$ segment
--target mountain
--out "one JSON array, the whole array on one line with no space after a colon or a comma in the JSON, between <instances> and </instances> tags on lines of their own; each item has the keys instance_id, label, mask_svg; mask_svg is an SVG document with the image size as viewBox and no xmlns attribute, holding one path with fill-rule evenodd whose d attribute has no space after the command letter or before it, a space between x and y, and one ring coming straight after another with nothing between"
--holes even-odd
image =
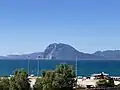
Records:
<instances>
[{"instance_id":1,"label":"mountain","mask_svg":"<svg viewBox=\"0 0 120 90\"><path fill-rule=\"evenodd\" d=\"M61 60L75 60L77 58L79 60L104 60L107 59L101 56L98 56L94 55L81 52L77 51L76 49L69 45L61 43L57 44L58 43L54 43L52 44L51 44L46 48L44 52L44 56L42 56L46 59L50 59Z\"/></svg>"},{"instance_id":2,"label":"mountain","mask_svg":"<svg viewBox=\"0 0 120 90\"><path fill-rule=\"evenodd\" d=\"M102 56L108 59L109 60L120 60L120 50L108 50L104 51L98 51L94 53L93 54L93 55Z\"/></svg>"},{"instance_id":3,"label":"mountain","mask_svg":"<svg viewBox=\"0 0 120 90\"><path fill-rule=\"evenodd\" d=\"M37 59L39 57L41 59L45 59L52 60L50 59L59 60L75 60L77 58L79 60L120 60L120 50L112 50L102 51L98 51L92 54L86 53L81 52L77 50L71 46L67 44L60 43L56 44L58 43L53 43L49 45L48 46L44 51L45 52L38 52L29 54L15 55L0 56L0 59L14 59L12 60L17 59Z\"/></svg>"}]
</instances>

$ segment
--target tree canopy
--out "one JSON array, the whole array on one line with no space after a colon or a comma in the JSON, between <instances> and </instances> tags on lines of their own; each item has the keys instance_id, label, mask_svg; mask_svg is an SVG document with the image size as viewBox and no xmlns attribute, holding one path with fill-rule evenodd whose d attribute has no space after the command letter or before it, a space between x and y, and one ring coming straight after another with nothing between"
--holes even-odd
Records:
<instances>
[{"instance_id":1,"label":"tree canopy","mask_svg":"<svg viewBox=\"0 0 120 90\"><path fill-rule=\"evenodd\" d=\"M38 78L35 84L34 89L35 90L61 90L65 89L68 90L72 90L74 85L76 81L75 80L75 74L74 69L71 65L63 64L59 64L61 65L57 65L55 70L53 71L44 71L41 78Z\"/></svg>"},{"instance_id":2,"label":"tree canopy","mask_svg":"<svg viewBox=\"0 0 120 90\"><path fill-rule=\"evenodd\" d=\"M8 77L4 77L0 79L0 90L30 90L31 89L30 86L28 76L26 71L22 69L18 69L20 70L15 71L13 76L9 78Z\"/></svg>"},{"instance_id":3,"label":"tree canopy","mask_svg":"<svg viewBox=\"0 0 120 90\"><path fill-rule=\"evenodd\" d=\"M23 89L27 90L30 90L30 86L27 72L23 69L22 69L15 71L14 76L10 78L10 90L25 90Z\"/></svg>"}]
</instances>

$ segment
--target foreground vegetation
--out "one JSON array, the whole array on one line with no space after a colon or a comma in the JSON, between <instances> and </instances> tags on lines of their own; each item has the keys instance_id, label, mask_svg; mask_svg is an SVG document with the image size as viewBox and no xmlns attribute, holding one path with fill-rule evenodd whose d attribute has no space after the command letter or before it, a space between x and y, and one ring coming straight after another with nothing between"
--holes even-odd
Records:
<instances>
[{"instance_id":1,"label":"foreground vegetation","mask_svg":"<svg viewBox=\"0 0 120 90\"><path fill-rule=\"evenodd\" d=\"M35 85L34 85L32 89L30 86L30 81L29 81L27 72L23 69L22 69L15 71L13 76L9 78L8 77L4 77L0 79L0 90L73 90L73 87L76 87L76 83L75 76L76 78L73 66L65 64L59 64L61 65L57 65L55 70L51 71L42 71L42 75L40 79L39 77L36 81ZM107 79L102 78L95 84L97 84L97 88L103 88L111 87L115 87L119 88L118 90L120 90L120 89L120 85L116 86L114 84L114 83L113 79L110 78L106 80ZM80 89L80 87L79 87L75 89L78 90L83 90L85 89ZM111 90L115 90L117 89L113 89ZM94 90L96 90L95 88ZM102 89L98 89L100 90Z\"/></svg>"},{"instance_id":2,"label":"foreground vegetation","mask_svg":"<svg viewBox=\"0 0 120 90\"><path fill-rule=\"evenodd\" d=\"M74 78L75 78L75 73L73 67L69 65L65 64L59 64L61 65L57 65L55 70L51 71L42 71L42 75L41 78L39 78L37 79L35 85L33 86L35 87L31 89L33 90L73 90L74 85L75 87L76 81ZM21 70L17 70L14 74L15 75L9 78L11 79L5 78L0 79L0 90L31 90L30 86L29 82L30 84L29 78L28 80L28 75L22 68Z\"/></svg>"},{"instance_id":3,"label":"foreground vegetation","mask_svg":"<svg viewBox=\"0 0 120 90\"><path fill-rule=\"evenodd\" d=\"M30 85L27 73L22 69L21 70L17 70L14 74L14 76L10 77L10 78L9 80L6 76L5 78L1 78L0 83L0 90L30 90Z\"/></svg>"},{"instance_id":4,"label":"foreground vegetation","mask_svg":"<svg viewBox=\"0 0 120 90\"><path fill-rule=\"evenodd\" d=\"M75 74L72 66L70 66L66 64L60 64L62 65L58 65L54 71L43 71L42 78L37 79L36 83L34 87L34 90L73 90L73 88L75 84L75 82L76 82L74 78L75 78Z\"/></svg>"}]
</instances>

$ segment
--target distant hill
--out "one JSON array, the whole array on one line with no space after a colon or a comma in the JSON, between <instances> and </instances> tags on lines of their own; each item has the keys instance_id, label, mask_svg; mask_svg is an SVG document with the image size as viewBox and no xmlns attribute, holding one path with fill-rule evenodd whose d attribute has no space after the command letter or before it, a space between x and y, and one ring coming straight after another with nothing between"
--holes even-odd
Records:
<instances>
[{"instance_id":1,"label":"distant hill","mask_svg":"<svg viewBox=\"0 0 120 90\"><path fill-rule=\"evenodd\" d=\"M120 60L120 50L107 50L105 51L98 51L93 54L93 55L102 56L108 59L109 60Z\"/></svg>"},{"instance_id":2,"label":"distant hill","mask_svg":"<svg viewBox=\"0 0 120 90\"><path fill-rule=\"evenodd\" d=\"M14 59L12 60L17 59L37 59L39 57L41 59L45 59L52 60L50 59L59 60L75 60L77 58L79 60L120 60L120 50L112 50L102 51L98 51L92 54L86 53L81 52L77 50L71 46L67 44L60 43L56 44L58 43L53 43L49 45L48 46L44 51L45 52L38 52L29 54L15 55L0 56L0 59Z\"/></svg>"},{"instance_id":3,"label":"distant hill","mask_svg":"<svg viewBox=\"0 0 120 90\"><path fill-rule=\"evenodd\" d=\"M39 57L37 56L43 55L43 52L37 52L35 53L28 54L16 55L10 55L4 56L0 56L0 59L14 59L12 60L17 59L37 59Z\"/></svg>"}]
</instances>

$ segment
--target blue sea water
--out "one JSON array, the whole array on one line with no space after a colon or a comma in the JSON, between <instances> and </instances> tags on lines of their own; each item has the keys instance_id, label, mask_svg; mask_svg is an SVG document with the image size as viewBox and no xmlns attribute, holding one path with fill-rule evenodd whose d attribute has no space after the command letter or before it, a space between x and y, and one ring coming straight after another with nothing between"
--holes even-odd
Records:
<instances>
[{"instance_id":1,"label":"blue sea water","mask_svg":"<svg viewBox=\"0 0 120 90\"><path fill-rule=\"evenodd\" d=\"M111 61L107 60L106 61L100 60L102 61L98 60L100 61L96 60L95 62L95 60L91 61L92 60L78 60L77 63L77 74L81 76L88 76L94 73L104 72L108 73L112 76L120 76L120 61L114 60L109 60ZM28 71L28 60L0 60L0 76L8 76L12 74L13 74L14 71L18 69L23 68L27 71ZM71 61L65 60L39 60L39 71L44 70L51 70L55 69L55 68L57 64L66 63L74 66L75 68L76 62L75 60ZM29 60L29 73L32 74L37 75L38 67L38 60Z\"/></svg>"}]
</instances>

